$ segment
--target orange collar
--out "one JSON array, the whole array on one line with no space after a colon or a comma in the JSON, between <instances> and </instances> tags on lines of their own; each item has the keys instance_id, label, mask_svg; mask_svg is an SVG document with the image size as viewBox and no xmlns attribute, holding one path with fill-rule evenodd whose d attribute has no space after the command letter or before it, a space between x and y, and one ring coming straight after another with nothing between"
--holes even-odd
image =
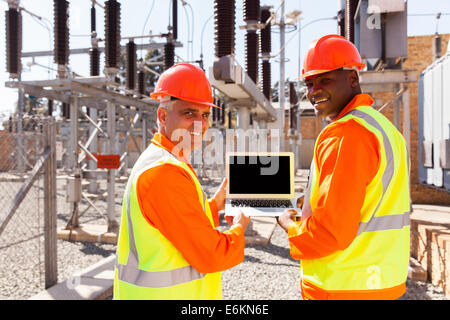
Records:
<instances>
[{"instance_id":1,"label":"orange collar","mask_svg":"<svg viewBox=\"0 0 450 320\"><path fill-rule=\"evenodd\" d=\"M175 149L176 145L161 133L157 132L154 136L151 142L160 147L166 150L172 154L179 160L189 164L189 161L185 158L183 154L183 150L178 151L180 152L175 152L174 147Z\"/></svg>"},{"instance_id":2,"label":"orange collar","mask_svg":"<svg viewBox=\"0 0 450 320\"><path fill-rule=\"evenodd\" d=\"M154 144L166 150L175 156L178 160L183 162L187 164L196 177L197 177L197 175L195 171L189 162L189 160L185 158L183 154L183 150L180 150L178 153L173 150L176 146L175 144L162 134L158 132L156 132L151 142Z\"/></svg>"},{"instance_id":3,"label":"orange collar","mask_svg":"<svg viewBox=\"0 0 450 320\"><path fill-rule=\"evenodd\" d=\"M368 94L362 93L361 94L357 94L345 107L339 114L335 120L333 121L335 121L341 118L349 112L356 108L360 106L371 106L374 102L373 98Z\"/></svg>"}]
</instances>

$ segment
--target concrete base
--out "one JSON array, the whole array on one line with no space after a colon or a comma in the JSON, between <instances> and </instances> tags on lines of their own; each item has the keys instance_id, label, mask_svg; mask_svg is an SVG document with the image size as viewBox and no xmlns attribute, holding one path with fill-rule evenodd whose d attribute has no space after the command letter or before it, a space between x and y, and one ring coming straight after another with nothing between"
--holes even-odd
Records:
<instances>
[{"instance_id":1,"label":"concrete base","mask_svg":"<svg viewBox=\"0 0 450 320\"><path fill-rule=\"evenodd\" d=\"M28 300L104 300L113 296L114 267L115 254L87 268L80 273L72 276L68 279L53 286L48 289L37 294Z\"/></svg>"},{"instance_id":2,"label":"concrete base","mask_svg":"<svg viewBox=\"0 0 450 320\"><path fill-rule=\"evenodd\" d=\"M445 227L450 229L450 206L427 205L425 204L413 204L413 212L411 216L411 219L421 224L432 225L437 225Z\"/></svg>"},{"instance_id":3,"label":"concrete base","mask_svg":"<svg viewBox=\"0 0 450 320\"><path fill-rule=\"evenodd\" d=\"M421 281L426 282L427 280L427 273L425 269L423 268L417 260L411 257L409 262L408 271L408 278L414 281Z\"/></svg>"},{"instance_id":4,"label":"concrete base","mask_svg":"<svg viewBox=\"0 0 450 320\"><path fill-rule=\"evenodd\" d=\"M411 257L414 258L426 273L426 279L434 285L443 288L445 296L450 299L450 206L422 205L414 204L411 216Z\"/></svg>"},{"instance_id":5,"label":"concrete base","mask_svg":"<svg viewBox=\"0 0 450 320\"><path fill-rule=\"evenodd\" d=\"M251 221L252 221L252 232L247 236L245 236L245 244L249 244L262 245L264 246L268 244L275 228L277 224L276 218L272 217L252 217Z\"/></svg>"},{"instance_id":6,"label":"concrete base","mask_svg":"<svg viewBox=\"0 0 450 320\"><path fill-rule=\"evenodd\" d=\"M62 229L57 231L57 238L69 241L92 242L96 243L100 243L117 244L118 234L110 232L107 232L107 225L83 225L78 228L72 230L68 230Z\"/></svg>"}]
</instances>

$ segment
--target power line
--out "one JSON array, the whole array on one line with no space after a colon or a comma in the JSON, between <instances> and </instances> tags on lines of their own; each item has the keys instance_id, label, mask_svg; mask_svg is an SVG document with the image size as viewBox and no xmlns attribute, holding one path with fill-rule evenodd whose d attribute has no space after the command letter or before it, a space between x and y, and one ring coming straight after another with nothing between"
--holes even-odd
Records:
<instances>
[{"instance_id":1,"label":"power line","mask_svg":"<svg viewBox=\"0 0 450 320\"><path fill-rule=\"evenodd\" d=\"M214 15L213 13L206 21L203 26L202 29L201 36L200 53L200 57L202 61L203 58L203 38L205 27L206 27L208 23Z\"/></svg>"},{"instance_id":2,"label":"power line","mask_svg":"<svg viewBox=\"0 0 450 320\"><path fill-rule=\"evenodd\" d=\"M186 45L187 53L187 57L186 55L187 60L190 60L190 56L189 58L190 52L190 38L191 34L190 29L190 21L189 16L187 10L185 6L183 6L183 9L186 17L187 25L187 47Z\"/></svg>"},{"instance_id":3,"label":"power line","mask_svg":"<svg viewBox=\"0 0 450 320\"><path fill-rule=\"evenodd\" d=\"M149 18L152 12L155 2L155 0L153 0L152 5L147 15L143 28L141 33L143 37L145 35L145 28L147 24ZM142 51L140 51L140 57L142 60ZM143 38L141 40L141 46L143 43Z\"/></svg>"},{"instance_id":4,"label":"power line","mask_svg":"<svg viewBox=\"0 0 450 320\"><path fill-rule=\"evenodd\" d=\"M187 59L188 61L192 60L191 54L193 43L192 45L193 31L192 33L191 28L189 16L185 5L189 3L182 1L183 8L186 16L188 28L187 32L188 34L187 39L188 37L187 44ZM192 22L192 31L193 29L193 20ZM172 0L175 1L177 0Z\"/></svg>"},{"instance_id":5,"label":"power line","mask_svg":"<svg viewBox=\"0 0 450 320\"><path fill-rule=\"evenodd\" d=\"M328 20L335 20L337 19L337 15L333 17L321 18L313 20L306 24L295 30L295 32L292 36L284 45L279 51L278 53L273 56L274 57L278 56L281 52L281 51L285 49L285 48L288 44L296 35L298 33L302 30L307 26L311 24L319 21Z\"/></svg>"},{"instance_id":6,"label":"power line","mask_svg":"<svg viewBox=\"0 0 450 320\"><path fill-rule=\"evenodd\" d=\"M49 20L34 13L21 6L18 6L18 9L26 13L36 22L42 27L46 29L48 32L49 40L49 44L51 47L52 41L52 30L53 28L51 23ZM48 61L48 67L46 68L50 71L48 71L48 76L50 80L50 76L51 78L50 70L52 70L50 66L51 66L51 59L49 56Z\"/></svg>"},{"instance_id":7,"label":"power line","mask_svg":"<svg viewBox=\"0 0 450 320\"><path fill-rule=\"evenodd\" d=\"M194 12L192 7L188 2L184 1L183 7L185 3L190 9L191 11L192 22L191 37L191 60L193 60L194 59L193 55L194 41L194 29L195 25L194 20L195 22L194 16Z\"/></svg>"},{"instance_id":8,"label":"power line","mask_svg":"<svg viewBox=\"0 0 450 320\"><path fill-rule=\"evenodd\" d=\"M408 16L434 16L436 17L438 15L450 15L450 13L443 13L437 12L439 13L424 13L412 14L408 14Z\"/></svg>"}]
</instances>

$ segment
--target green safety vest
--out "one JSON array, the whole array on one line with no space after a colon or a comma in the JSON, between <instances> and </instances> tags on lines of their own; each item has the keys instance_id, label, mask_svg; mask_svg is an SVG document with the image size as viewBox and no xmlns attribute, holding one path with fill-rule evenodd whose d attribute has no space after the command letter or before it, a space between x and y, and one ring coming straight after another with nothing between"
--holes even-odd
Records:
<instances>
[{"instance_id":1,"label":"green safety vest","mask_svg":"<svg viewBox=\"0 0 450 320\"><path fill-rule=\"evenodd\" d=\"M204 209L213 229L214 223L208 201L196 176L186 164L161 147L151 144L139 158L132 170L126 189L123 201L121 225L119 233L114 282L114 299L177 299L181 300L190 299L222 299L221 273L201 273L188 263L184 257L160 231L149 224L140 210L137 197L136 184L140 174L156 166L167 164L178 166L187 172L195 183L199 201Z\"/></svg>"},{"instance_id":2,"label":"green safety vest","mask_svg":"<svg viewBox=\"0 0 450 320\"><path fill-rule=\"evenodd\" d=\"M404 138L386 117L369 106L359 106L335 122L342 123L350 120L354 120L376 135L379 142L381 160L378 172L368 186L361 213L359 228L355 239L347 248L317 259L305 259L301 260L302 279L319 288L331 292L323 299L332 298L334 292L339 293L352 292L356 293L371 292L395 287L404 284L408 274L410 229L409 158ZM315 154L315 149L307 195L309 199L309 204L313 213L318 201L318 175Z\"/></svg>"}]
</instances>

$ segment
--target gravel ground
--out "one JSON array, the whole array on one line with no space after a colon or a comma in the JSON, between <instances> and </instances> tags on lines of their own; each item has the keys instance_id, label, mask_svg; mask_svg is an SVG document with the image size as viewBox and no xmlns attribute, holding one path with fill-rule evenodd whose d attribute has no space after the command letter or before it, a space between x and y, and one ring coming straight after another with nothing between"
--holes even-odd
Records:
<instances>
[{"instance_id":1,"label":"gravel ground","mask_svg":"<svg viewBox=\"0 0 450 320\"><path fill-rule=\"evenodd\" d=\"M290 255L289 246L287 239L287 235L283 229L277 225L267 246L247 245L245 249L245 257L243 263L222 273L223 299L230 300L234 299L241 300L261 299L276 300L296 300L301 299L300 289L299 285L300 281L300 265L299 261L292 259ZM443 290L439 287L434 286L428 282L414 281L407 279L407 291L401 298L401 300L446 300ZM205 187L205 191L210 195L213 195L221 180L209 182ZM219 230L226 230L227 226L226 221L222 218L220 222Z\"/></svg>"},{"instance_id":2,"label":"gravel ground","mask_svg":"<svg viewBox=\"0 0 450 320\"><path fill-rule=\"evenodd\" d=\"M247 299L262 300L266 299L273 300L296 300L301 299L299 284L300 278L300 263L290 257L286 234L282 228L278 226L275 229L270 242L267 246L247 245L245 249L245 255L244 262L237 266L222 273L223 295L223 299L249 300ZM227 223L222 222L222 226Z\"/></svg>"},{"instance_id":3,"label":"gravel ground","mask_svg":"<svg viewBox=\"0 0 450 320\"><path fill-rule=\"evenodd\" d=\"M243 263L222 273L223 295L224 299L241 299L245 300L249 299L288 300L296 300L301 299L299 284L300 278L299 262L290 257L286 234L282 228L277 226L274 231L270 243L266 246L248 245L245 249L245 257ZM426 283L419 281L412 281L408 279L407 284L407 292L400 300L446 300L442 288L433 286L431 283ZM225 226L225 221L221 223Z\"/></svg>"},{"instance_id":4,"label":"gravel ground","mask_svg":"<svg viewBox=\"0 0 450 320\"><path fill-rule=\"evenodd\" d=\"M244 263L222 273L223 299L243 299L296 300L301 299L299 287L299 262L290 258L287 236L281 228L277 226L267 246L248 245L245 249ZM22 242L5 243L4 238L8 231L8 227L0 239L0 299L26 299L43 290L44 283L43 260L42 254L43 250L42 236L27 235ZM64 281L73 275L104 258L115 253L116 246L108 244L76 243L58 240L58 282ZM401 298L407 300L445 300L442 290L428 283L407 281L407 293ZM58 181L58 228L64 227L70 216L70 208L65 201L65 185ZM16 221L11 220L9 234L16 233L18 229L29 230L32 226L27 221L37 220L35 211L28 209L18 215ZM105 224L105 220L98 215L94 210L90 210L80 219L80 223ZM120 219L120 210L124 184L116 183L116 217ZM207 182L205 190L210 196L221 182L217 180ZM219 229L226 229L226 222L222 218ZM95 203L100 207L106 207L105 202L100 200Z\"/></svg>"},{"instance_id":5,"label":"gravel ground","mask_svg":"<svg viewBox=\"0 0 450 320\"><path fill-rule=\"evenodd\" d=\"M0 237L0 299L27 299L43 290L45 286L44 255L44 241L43 202L42 181L37 181L28 194ZM115 253L116 245L90 243L70 242L62 240L57 240L57 256L58 282L62 282L91 265ZM59 176L57 180L57 230L64 229L71 215L71 209L65 198L66 192L65 178ZM1 200L2 207L8 205L23 182L1 181L0 188L7 192L7 197L3 196ZM91 224L106 225L106 220L91 207L79 220L81 224ZM116 181L116 218L120 222L121 203L124 187L124 183ZM106 210L106 200L98 200L94 203L101 210ZM101 180L100 187L101 191L106 189L106 183ZM80 204L80 214L88 206Z\"/></svg>"}]
</instances>

